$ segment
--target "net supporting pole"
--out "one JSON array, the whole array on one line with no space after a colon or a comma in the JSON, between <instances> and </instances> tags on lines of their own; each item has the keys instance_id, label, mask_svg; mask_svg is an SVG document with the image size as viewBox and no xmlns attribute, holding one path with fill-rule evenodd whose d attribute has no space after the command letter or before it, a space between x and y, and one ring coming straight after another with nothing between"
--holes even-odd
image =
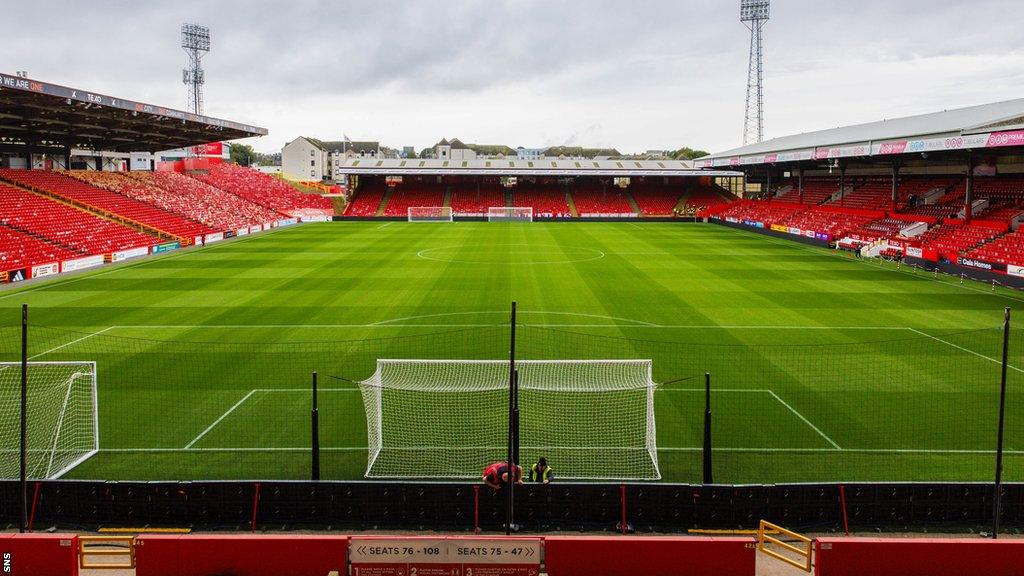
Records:
<instances>
[{"instance_id":1,"label":"net supporting pole","mask_svg":"<svg viewBox=\"0 0 1024 576\"><path fill-rule=\"evenodd\" d=\"M705 401L704 424L703 447L703 484L713 484L712 453L712 432L711 427L712 421L711 398L711 382L710 373L705 373Z\"/></svg>"},{"instance_id":2,"label":"net supporting pole","mask_svg":"<svg viewBox=\"0 0 1024 576\"><path fill-rule=\"evenodd\" d=\"M507 467L506 490L506 535L510 534L512 530L514 498L514 463L513 459L514 427L514 401L516 374L515 359L516 304L514 300L511 305L510 326L510 342L509 363L510 361L508 412L508 442L506 463Z\"/></svg>"},{"instance_id":3,"label":"net supporting pole","mask_svg":"<svg viewBox=\"0 0 1024 576\"><path fill-rule=\"evenodd\" d=\"M20 394L20 470L21 510L19 528L19 532L23 533L27 530L28 518L27 458L27 384L28 354L27 350L28 342L28 304L22 304L21 331L21 361Z\"/></svg>"},{"instance_id":4,"label":"net supporting pole","mask_svg":"<svg viewBox=\"0 0 1024 576\"><path fill-rule=\"evenodd\" d=\"M1004 308L1003 343L1001 369L1000 397L998 423L994 493L993 526L992 538L997 539L999 530L1001 510L1001 493L1005 411L1009 338L1010 330L1010 307Z\"/></svg>"},{"instance_id":5,"label":"net supporting pole","mask_svg":"<svg viewBox=\"0 0 1024 576\"><path fill-rule=\"evenodd\" d=\"M314 481L320 481L320 448L318 418L318 405L317 372L312 372L312 398L311 421L311 479Z\"/></svg>"}]
</instances>

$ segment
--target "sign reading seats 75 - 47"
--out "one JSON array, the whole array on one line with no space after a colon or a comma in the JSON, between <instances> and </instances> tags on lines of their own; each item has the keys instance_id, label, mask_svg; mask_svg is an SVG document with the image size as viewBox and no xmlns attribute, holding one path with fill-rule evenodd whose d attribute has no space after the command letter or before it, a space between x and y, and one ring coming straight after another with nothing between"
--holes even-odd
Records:
<instances>
[{"instance_id":1,"label":"sign reading seats 75 - 47","mask_svg":"<svg viewBox=\"0 0 1024 576\"><path fill-rule=\"evenodd\" d=\"M464 538L458 537L440 538L418 537L353 537L350 541L349 557L352 564L352 576L538 576L540 567L541 545L539 538Z\"/></svg>"}]
</instances>

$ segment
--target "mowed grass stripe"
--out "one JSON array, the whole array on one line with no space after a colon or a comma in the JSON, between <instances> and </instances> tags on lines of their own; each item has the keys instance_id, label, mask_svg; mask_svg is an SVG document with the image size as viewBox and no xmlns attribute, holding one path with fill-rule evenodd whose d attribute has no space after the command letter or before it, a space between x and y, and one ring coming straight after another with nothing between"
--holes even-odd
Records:
<instances>
[{"instance_id":1,"label":"mowed grass stripe","mask_svg":"<svg viewBox=\"0 0 1024 576\"><path fill-rule=\"evenodd\" d=\"M511 300L519 301L523 353L562 357L652 357L658 381L698 377L708 370L717 389L768 389L790 408L765 393L713 393L717 480L728 482L770 481L987 479L989 466L978 465L994 444L993 406L999 366L977 355L998 359L1002 297L836 256L831 252L715 226L650 223L463 223L429 225L397 223L379 229L379 223L334 223L306 225L0 295L4 325L15 331L22 299L30 305L33 323L56 331L34 330L32 352L53 360L96 360L99 367L102 452L70 474L82 478L307 478L308 397L262 392L307 387L311 371L353 378L367 375L377 353L398 357L501 357L508 350L499 333ZM656 410L663 473L669 481L699 481L702 394L657 395ZM359 478L365 468L365 452L339 449L365 444L365 423L359 394L341 394L321 408L321 422L329 425L322 444L339 448L324 464L325 478ZM1019 386L1011 389L1007 436L1010 449L1024 449L1023 401ZM184 448L251 390L259 390L182 453ZM16 357L16 340L0 327L0 353ZM399 338L372 350L334 342ZM1013 456L1006 467L1009 478L1024 479L1024 466ZM1024 367L1024 345L1011 350L1011 364ZM255 453L280 448L279 458ZM417 255L431 249L431 260Z\"/></svg>"}]
</instances>

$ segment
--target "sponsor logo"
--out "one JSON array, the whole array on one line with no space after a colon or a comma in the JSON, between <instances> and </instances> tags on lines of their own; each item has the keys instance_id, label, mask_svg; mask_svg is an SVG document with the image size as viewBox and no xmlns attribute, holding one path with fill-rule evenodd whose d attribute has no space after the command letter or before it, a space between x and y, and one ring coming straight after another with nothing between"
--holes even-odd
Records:
<instances>
[{"instance_id":1,"label":"sponsor logo","mask_svg":"<svg viewBox=\"0 0 1024 576\"><path fill-rule=\"evenodd\" d=\"M54 262L33 267L31 276L35 278L55 275L60 273L60 267L59 263Z\"/></svg>"},{"instance_id":2,"label":"sponsor logo","mask_svg":"<svg viewBox=\"0 0 1024 576\"><path fill-rule=\"evenodd\" d=\"M1020 266L1012 265L1007 265L1007 273L1011 275L1020 277L1024 277L1024 267Z\"/></svg>"},{"instance_id":3,"label":"sponsor logo","mask_svg":"<svg viewBox=\"0 0 1024 576\"><path fill-rule=\"evenodd\" d=\"M986 143L986 147L1016 146L1024 144L1024 130L1017 130L1019 131L998 132L990 134Z\"/></svg>"},{"instance_id":4,"label":"sponsor logo","mask_svg":"<svg viewBox=\"0 0 1024 576\"><path fill-rule=\"evenodd\" d=\"M3 562L2 569L3 573L11 573L13 569L13 562L12 553L8 552L3 552Z\"/></svg>"},{"instance_id":5,"label":"sponsor logo","mask_svg":"<svg viewBox=\"0 0 1024 576\"><path fill-rule=\"evenodd\" d=\"M916 247L911 247L907 246L905 250L905 254L910 257L923 258L923 249Z\"/></svg>"},{"instance_id":6,"label":"sponsor logo","mask_svg":"<svg viewBox=\"0 0 1024 576\"><path fill-rule=\"evenodd\" d=\"M907 141L900 141L898 142L894 142L881 144L879 150L878 154L899 154L904 152L907 148Z\"/></svg>"},{"instance_id":7,"label":"sponsor logo","mask_svg":"<svg viewBox=\"0 0 1024 576\"><path fill-rule=\"evenodd\" d=\"M21 282L28 279L28 269L19 269L10 271L7 274L6 282L11 283Z\"/></svg>"},{"instance_id":8,"label":"sponsor logo","mask_svg":"<svg viewBox=\"0 0 1024 576\"><path fill-rule=\"evenodd\" d=\"M224 233L212 233L205 236L205 244L213 243L220 241L224 239Z\"/></svg>"},{"instance_id":9,"label":"sponsor logo","mask_svg":"<svg viewBox=\"0 0 1024 576\"><path fill-rule=\"evenodd\" d=\"M247 236L249 233L249 228L242 228L240 229L239 229L235 232L236 236L240 237L243 236Z\"/></svg>"},{"instance_id":10,"label":"sponsor logo","mask_svg":"<svg viewBox=\"0 0 1024 576\"><path fill-rule=\"evenodd\" d=\"M67 272L89 268L101 265L104 263L104 256L99 255L64 261L61 266L62 272Z\"/></svg>"},{"instance_id":11,"label":"sponsor logo","mask_svg":"<svg viewBox=\"0 0 1024 576\"><path fill-rule=\"evenodd\" d=\"M112 253L110 260L112 262L117 262L126 260L132 258L147 255L149 254L149 247L141 247Z\"/></svg>"},{"instance_id":12,"label":"sponsor logo","mask_svg":"<svg viewBox=\"0 0 1024 576\"><path fill-rule=\"evenodd\" d=\"M155 254L167 252L179 249L180 247L180 242L175 241L156 245L152 247L152 253Z\"/></svg>"},{"instance_id":13,"label":"sponsor logo","mask_svg":"<svg viewBox=\"0 0 1024 576\"><path fill-rule=\"evenodd\" d=\"M990 263L968 258L963 258L958 262L963 266L970 267L988 270L992 270L994 266Z\"/></svg>"},{"instance_id":14,"label":"sponsor logo","mask_svg":"<svg viewBox=\"0 0 1024 576\"><path fill-rule=\"evenodd\" d=\"M225 239L231 238L235 237L235 232L232 230L228 230L223 233Z\"/></svg>"}]
</instances>

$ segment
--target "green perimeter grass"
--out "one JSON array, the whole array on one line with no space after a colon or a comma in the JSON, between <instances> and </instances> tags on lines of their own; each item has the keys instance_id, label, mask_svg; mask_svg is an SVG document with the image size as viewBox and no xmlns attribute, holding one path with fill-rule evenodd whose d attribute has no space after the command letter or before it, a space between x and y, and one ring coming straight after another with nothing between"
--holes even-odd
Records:
<instances>
[{"instance_id":1,"label":"green perimeter grass","mask_svg":"<svg viewBox=\"0 0 1024 576\"><path fill-rule=\"evenodd\" d=\"M508 303L518 301L520 358L652 358L659 388L655 401L660 467L665 481L699 482L703 423L703 373L712 373L716 481L737 483L881 480L989 480L993 469L1003 307L1022 303L1014 293L844 257L830 251L714 225L655 223L482 223L420 224L371 222L306 225L0 293L0 360L16 360L19 304L30 304L34 360L95 360L99 372L100 451L67 477L114 479L302 479L309 475L309 373L321 373L320 411L323 477L331 479L360 479L366 467L366 428L361 397L350 382L370 375L376 358L502 358L507 352ZM1010 356L1006 478L1024 479L1024 341L1014 337ZM424 434L435 422L409 425ZM7 402L0 421L13 421Z\"/></svg>"}]
</instances>

